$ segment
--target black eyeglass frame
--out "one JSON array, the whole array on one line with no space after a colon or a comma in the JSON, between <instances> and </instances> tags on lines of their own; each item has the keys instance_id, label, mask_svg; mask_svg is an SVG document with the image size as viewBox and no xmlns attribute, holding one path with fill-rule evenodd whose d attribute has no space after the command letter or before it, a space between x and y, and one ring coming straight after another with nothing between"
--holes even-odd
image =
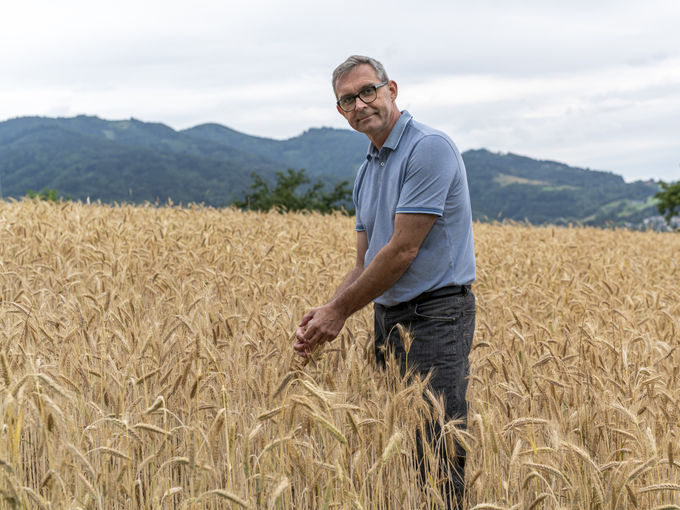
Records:
<instances>
[{"instance_id":1,"label":"black eyeglass frame","mask_svg":"<svg viewBox=\"0 0 680 510\"><path fill-rule=\"evenodd\" d=\"M354 111L356 108L356 99L358 98L365 104L369 104L373 102L377 99L377 89L389 83L389 80L381 82L375 85L371 85L363 88L358 94L345 96L341 98L336 101L336 105L343 111L347 113ZM362 98L361 95L372 88L375 95L374 98L368 101ZM352 99L352 108L348 110L342 107L341 104L342 101L348 101Z\"/></svg>"}]
</instances>

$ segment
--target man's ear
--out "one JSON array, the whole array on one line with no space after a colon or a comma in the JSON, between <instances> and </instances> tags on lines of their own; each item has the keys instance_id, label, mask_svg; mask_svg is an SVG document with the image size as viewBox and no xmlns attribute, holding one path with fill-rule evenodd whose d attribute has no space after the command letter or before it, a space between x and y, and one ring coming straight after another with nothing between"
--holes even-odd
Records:
<instances>
[{"instance_id":1,"label":"man's ear","mask_svg":"<svg viewBox=\"0 0 680 510\"><path fill-rule=\"evenodd\" d=\"M396 82L392 80L391 79L387 85L387 86L390 92L391 98L393 101L396 100L398 93L398 87Z\"/></svg>"}]
</instances>

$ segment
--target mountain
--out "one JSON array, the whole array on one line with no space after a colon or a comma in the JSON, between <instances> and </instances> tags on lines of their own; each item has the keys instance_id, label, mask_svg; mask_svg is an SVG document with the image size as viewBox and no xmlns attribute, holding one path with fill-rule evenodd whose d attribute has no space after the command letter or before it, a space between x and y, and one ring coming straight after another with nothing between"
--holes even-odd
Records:
<instances>
[{"instance_id":1,"label":"mountain","mask_svg":"<svg viewBox=\"0 0 680 510\"><path fill-rule=\"evenodd\" d=\"M254 171L271 179L280 168L280 163L237 148L181 134L162 124L145 123L134 119L122 121L107 121L94 117L79 117L59 119L33 117L14 119L0 123L0 175L4 196L20 197L29 189L40 190L46 186L77 199L91 198L104 201L165 202L169 197L175 202L204 202L210 205L225 205L240 197L250 181L250 174Z\"/></svg>"},{"instance_id":2,"label":"mountain","mask_svg":"<svg viewBox=\"0 0 680 510\"><path fill-rule=\"evenodd\" d=\"M4 197L22 197L28 189L39 190L48 187L76 199L89 198L106 202L166 202L169 197L176 203L202 202L208 205L223 206L243 197L250 185L252 171L272 181L277 171L304 168L313 180L321 179L330 186L342 180L351 181L365 156L368 142L364 135L349 130L316 127L288 140L276 140L248 135L218 124L205 124L177 132L164 124L143 122L135 119L112 121L90 116L69 118L23 117L0 122L0 191ZM541 161L513 154L500 154L481 149L466 151L464 155L475 219L511 219L539 224L576 222L591 225L618 225L639 223L646 217L657 214L651 197L659 188L653 181L628 183L615 173L576 168L554 161Z\"/></svg>"},{"instance_id":3,"label":"mountain","mask_svg":"<svg viewBox=\"0 0 680 510\"><path fill-rule=\"evenodd\" d=\"M660 188L652 181L638 181L627 184L622 177L611 172L597 171L571 167L554 161L541 161L513 154L498 154L483 150L470 150L463 154L466 166L475 219L500 219L527 220L534 224L579 222L588 225L620 225L641 223L644 218L659 214L652 197Z\"/></svg>"},{"instance_id":4,"label":"mountain","mask_svg":"<svg viewBox=\"0 0 680 510\"><path fill-rule=\"evenodd\" d=\"M242 150L257 154L271 160L285 162L286 166L297 169L304 168L311 177L343 176L343 179L353 179L354 172L360 165L365 157L369 142L365 136L354 131L329 128L321 128L309 129L299 136L282 141L246 135L232 129L216 124L204 124L181 132L198 139L208 140L218 143L240 148Z\"/></svg>"}]
</instances>

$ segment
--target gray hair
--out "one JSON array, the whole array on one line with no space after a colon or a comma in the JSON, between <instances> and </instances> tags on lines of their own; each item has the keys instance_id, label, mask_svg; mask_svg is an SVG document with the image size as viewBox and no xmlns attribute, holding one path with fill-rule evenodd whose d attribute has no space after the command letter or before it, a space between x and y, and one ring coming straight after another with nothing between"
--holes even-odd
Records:
<instances>
[{"instance_id":1,"label":"gray hair","mask_svg":"<svg viewBox=\"0 0 680 510\"><path fill-rule=\"evenodd\" d=\"M336 85L339 80L348 73L358 66L364 64L370 65L375 71L380 82L387 81L389 80L388 76L382 64L378 61L370 57L358 55L353 55L349 57L334 70L332 76L332 85L334 93L336 92Z\"/></svg>"}]
</instances>

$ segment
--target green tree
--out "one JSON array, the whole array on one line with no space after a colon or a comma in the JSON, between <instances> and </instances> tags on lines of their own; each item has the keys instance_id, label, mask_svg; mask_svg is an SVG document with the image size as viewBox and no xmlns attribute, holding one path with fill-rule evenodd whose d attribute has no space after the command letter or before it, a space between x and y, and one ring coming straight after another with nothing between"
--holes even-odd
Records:
<instances>
[{"instance_id":1,"label":"green tree","mask_svg":"<svg viewBox=\"0 0 680 510\"><path fill-rule=\"evenodd\" d=\"M33 199L37 198L44 201L57 202L66 201L70 201L70 195L65 198L58 196L57 190L45 187L43 191L39 193L35 191L30 189L26 191L26 197Z\"/></svg>"},{"instance_id":2,"label":"green tree","mask_svg":"<svg viewBox=\"0 0 680 510\"><path fill-rule=\"evenodd\" d=\"M276 184L272 188L258 173L252 173L251 191L243 201L236 201L235 205L241 208L264 211L279 208L284 211L318 211L324 213L329 213L335 210L347 210L347 206L351 203L352 193L347 181L340 182L329 192L323 192L324 183L320 181L312 184L304 169L298 171L289 168L286 172L276 172Z\"/></svg>"},{"instance_id":3,"label":"green tree","mask_svg":"<svg viewBox=\"0 0 680 510\"><path fill-rule=\"evenodd\" d=\"M660 201L657 205L659 211L664 217L668 225L670 226L671 218L676 215L680 214L680 181L673 183L666 183L662 181L660 182L661 190L653 196Z\"/></svg>"}]
</instances>

